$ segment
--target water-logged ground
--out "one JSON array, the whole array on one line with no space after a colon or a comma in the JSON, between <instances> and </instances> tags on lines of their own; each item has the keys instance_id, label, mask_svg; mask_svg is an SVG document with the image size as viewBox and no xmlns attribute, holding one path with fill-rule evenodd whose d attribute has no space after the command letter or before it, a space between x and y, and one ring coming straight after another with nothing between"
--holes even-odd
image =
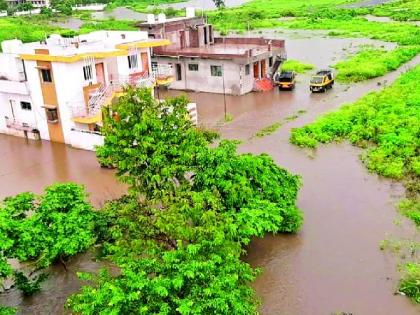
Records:
<instances>
[{"instance_id":1,"label":"water-logged ground","mask_svg":"<svg viewBox=\"0 0 420 315\"><path fill-rule=\"evenodd\" d=\"M199 9L209 10L216 9L216 7L213 1L214 0L190 0L188 1L175 3L167 4L163 4L158 7L160 7L164 8L171 7L177 9L182 9L188 7L193 7ZM224 0L225 6L226 7L235 7L240 6L245 3L251 1L249 0Z\"/></svg>"},{"instance_id":2,"label":"water-logged ground","mask_svg":"<svg viewBox=\"0 0 420 315\"><path fill-rule=\"evenodd\" d=\"M251 243L246 259L254 266L262 267L264 271L253 285L263 302L261 312L267 315L327 315L339 311L373 315L418 314L419 310L404 297L394 294L397 278L395 257L379 251L379 242L391 234L395 236L412 235L412 225L396 213L394 202L403 195L403 188L398 184L369 173L359 160L360 150L345 143L321 146L315 154L288 144L290 129L307 124L323 113L338 107L345 102L352 102L371 90L376 90L393 81L400 72L420 61L418 57L398 71L381 78L350 86L338 85L326 93L310 94L308 87L309 75L299 75L297 88L292 92L279 92L253 93L240 97L227 96L227 110L235 119L227 124L219 124L223 117L223 95L190 92L191 99L197 102L200 121L206 125L217 126L223 137L243 140L240 152L268 153L281 165L293 172L301 175L304 183L299 195L298 203L305 213L304 229L296 235L268 236ZM95 205L121 194L125 189L113 179L113 171L99 168L93 153L72 149L62 145L45 142L31 142L7 136L0 136L0 150L2 158L0 165L0 197L28 190L40 192L43 186L54 182L71 180L85 184ZM98 266L89 260L89 255L80 255L70 265L71 271L67 274L59 267L55 267L41 294L30 299L21 299L19 294L13 290L0 296L0 303L21 307L23 314L60 314L67 295L80 286L74 274L76 270L94 270ZM344 48L358 44L358 40L324 38L311 34L309 39L295 33L287 42L289 57L304 60L323 68L346 55ZM283 126L270 136L250 139L259 129L283 120ZM287 122L285 119L303 110L296 119ZM399 226L394 223L395 218L402 222ZM169 90L170 95L180 94Z\"/></svg>"}]
</instances>

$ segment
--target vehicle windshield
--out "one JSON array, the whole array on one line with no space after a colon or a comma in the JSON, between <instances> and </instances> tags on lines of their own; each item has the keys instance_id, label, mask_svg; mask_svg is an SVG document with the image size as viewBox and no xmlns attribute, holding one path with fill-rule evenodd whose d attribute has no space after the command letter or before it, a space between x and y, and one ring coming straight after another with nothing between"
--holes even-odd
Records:
<instances>
[{"instance_id":1,"label":"vehicle windshield","mask_svg":"<svg viewBox=\"0 0 420 315\"><path fill-rule=\"evenodd\" d=\"M323 82L323 77L317 76L318 77L314 77L311 79L311 83L319 84Z\"/></svg>"},{"instance_id":2,"label":"vehicle windshield","mask_svg":"<svg viewBox=\"0 0 420 315\"><path fill-rule=\"evenodd\" d=\"M282 82L291 82L293 79L293 74L289 72L284 72L286 73L281 73L279 77L279 80Z\"/></svg>"},{"instance_id":3,"label":"vehicle windshield","mask_svg":"<svg viewBox=\"0 0 420 315\"><path fill-rule=\"evenodd\" d=\"M292 78L291 77L281 76L280 79L281 82L291 82L292 80Z\"/></svg>"}]
</instances>

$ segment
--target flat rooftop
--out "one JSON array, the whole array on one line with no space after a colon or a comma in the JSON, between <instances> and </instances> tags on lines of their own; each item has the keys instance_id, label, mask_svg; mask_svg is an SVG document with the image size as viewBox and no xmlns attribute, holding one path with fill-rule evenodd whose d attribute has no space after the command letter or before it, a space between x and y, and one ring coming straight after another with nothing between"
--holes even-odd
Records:
<instances>
[{"instance_id":1,"label":"flat rooftop","mask_svg":"<svg viewBox=\"0 0 420 315\"><path fill-rule=\"evenodd\" d=\"M284 40L271 40L260 38L215 38L215 43L213 44L201 47L196 47L176 48L168 46L163 48L160 47L154 50L155 55L166 56L200 57L205 58L222 59L245 58L259 55L271 51L279 52L284 50Z\"/></svg>"}]
</instances>

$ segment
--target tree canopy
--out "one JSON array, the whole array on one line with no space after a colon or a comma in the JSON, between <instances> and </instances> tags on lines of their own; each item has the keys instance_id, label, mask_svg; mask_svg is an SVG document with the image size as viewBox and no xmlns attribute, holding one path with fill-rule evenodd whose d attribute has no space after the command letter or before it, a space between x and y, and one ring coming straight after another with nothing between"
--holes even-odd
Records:
<instances>
[{"instance_id":1,"label":"tree canopy","mask_svg":"<svg viewBox=\"0 0 420 315\"><path fill-rule=\"evenodd\" d=\"M33 264L35 269L47 267L59 259L63 260L87 249L95 242L96 236L96 215L92 207L86 200L86 194L82 186L71 183L67 184L55 184L46 188L44 194L39 196L31 193L22 193L15 196L6 198L0 206L0 279L11 275L12 270L6 260L14 258L22 262L29 262Z\"/></svg>"},{"instance_id":2,"label":"tree canopy","mask_svg":"<svg viewBox=\"0 0 420 315\"><path fill-rule=\"evenodd\" d=\"M295 204L300 182L299 178L278 167L268 155L236 154L236 142L222 140L219 144L213 143L216 135L195 128L190 121L186 108L187 100L182 97L160 102L153 99L149 90L128 90L126 95L108 109L105 117L103 132L105 138L104 145L96 150L101 163L116 166L118 178L131 186L129 195L107 203L102 211L100 237L103 242L103 255L112 261L118 268L118 272L103 270L97 275L80 275L90 283L68 300L68 307L78 314L253 314L257 313L258 302L249 284L255 277L258 271L242 260L243 246L256 236L262 236L268 232L296 232L301 225L302 216Z\"/></svg>"}]
</instances>

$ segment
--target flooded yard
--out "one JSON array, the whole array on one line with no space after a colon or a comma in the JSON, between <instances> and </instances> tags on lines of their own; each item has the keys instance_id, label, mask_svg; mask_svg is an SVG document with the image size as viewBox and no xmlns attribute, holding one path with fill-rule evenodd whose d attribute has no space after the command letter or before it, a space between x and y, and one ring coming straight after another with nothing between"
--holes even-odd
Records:
<instances>
[{"instance_id":1,"label":"flooded yard","mask_svg":"<svg viewBox=\"0 0 420 315\"><path fill-rule=\"evenodd\" d=\"M395 211L394 203L405 193L401 185L369 173L359 159L360 150L345 143L322 146L314 153L289 144L290 129L312 121L321 114L339 107L343 103L354 101L370 91L379 89L395 80L399 74L420 61L419 56L401 68L383 77L349 86L337 84L327 93L311 94L308 87L309 75L299 75L296 90L289 92L275 90L263 93L251 93L240 97L226 96L227 112L233 116L233 122L223 123L224 105L223 95L190 92L188 96L197 103L200 123L218 130L224 138L243 140L239 148L241 152L269 153L279 165L302 177L303 183L298 202L305 215L303 230L296 235L271 235L250 243L246 260L254 266L264 269L253 285L262 301L261 313L267 315L279 314L292 315L327 315L337 312L375 315L418 314L420 310L405 297L394 295L397 279L396 258L379 250L379 242L389 235L404 236L414 234L414 227ZM124 193L124 186L117 183L112 170L100 168L93 153L43 141L36 142L0 135L1 160L0 169L0 198L27 190L41 192L43 187L57 181L74 181L85 185L95 206ZM62 314L66 297L80 286L74 272L97 270L97 264L91 261L90 253L74 258L67 273L58 266L54 268L41 293L31 298L23 298L14 289L0 296L0 304L19 306L22 314ZM343 58L348 50L371 41L365 40L339 39L276 33L287 39L288 57L312 63L321 69ZM276 122L282 122L282 126L273 134L262 138L252 137L257 131ZM176 91L160 91L161 97L182 94ZM402 221L399 225L394 224L395 219Z\"/></svg>"}]
</instances>

